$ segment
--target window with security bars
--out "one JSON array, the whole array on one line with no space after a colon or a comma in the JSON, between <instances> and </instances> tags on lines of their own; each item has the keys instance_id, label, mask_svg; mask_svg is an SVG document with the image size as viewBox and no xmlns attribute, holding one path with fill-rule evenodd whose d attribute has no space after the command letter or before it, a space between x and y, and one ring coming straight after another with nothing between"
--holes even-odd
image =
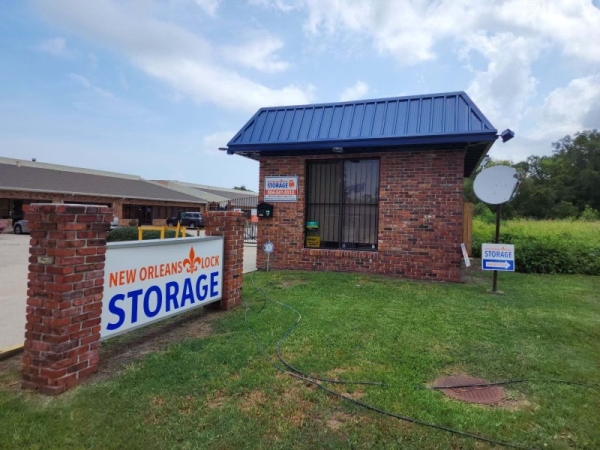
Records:
<instances>
[{"instance_id":1,"label":"window with security bars","mask_svg":"<svg viewBox=\"0 0 600 450\"><path fill-rule=\"evenodd\" d=\"M372 250L377 250L379 195L379 159L352 159L350 160L324 161L309 161L307 167L307 175L306 222L318 222L318 228L314 230L307 229L306 238L319 236L318 247L323 248ZM316 247L314 239L305 241L309 247Z\"/></svg>"}]
</instances>

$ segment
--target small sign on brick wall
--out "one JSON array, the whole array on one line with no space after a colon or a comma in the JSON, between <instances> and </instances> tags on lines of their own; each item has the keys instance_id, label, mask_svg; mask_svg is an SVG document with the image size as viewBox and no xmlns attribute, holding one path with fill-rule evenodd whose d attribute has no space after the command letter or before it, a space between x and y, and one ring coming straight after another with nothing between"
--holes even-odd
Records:
<instances>
[{"instance_id":1,"label":"small sign on brick wall","mask_svg":"<svg viewBox=\"0 0 600 450\"><path fill-rule=\"evenodd\" d=\"M267 176L265 178L264 193L264 202L297 202L298 198L298 176L288 176L278 177Z\"/></svg>"}]
</instances>

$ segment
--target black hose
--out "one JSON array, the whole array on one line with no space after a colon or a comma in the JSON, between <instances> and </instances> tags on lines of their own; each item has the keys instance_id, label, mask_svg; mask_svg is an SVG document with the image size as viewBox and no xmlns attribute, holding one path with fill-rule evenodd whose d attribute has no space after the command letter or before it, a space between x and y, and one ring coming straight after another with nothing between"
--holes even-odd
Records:
<instances>
[{"instance_id":1,"label":"black hose","mask_svg":"<svg viewBox=\"0 0 600 450\"><path fill-rule=\"evenodd\" d=\"M581 383L563 380L557 380L551 379L547 380L539 379L517 379L513 380L507 380L495 382L478 383L457 385L449 386L433 386L427 387L424 389L435 390L450 389L457 388L480 387L485 387L502 385L524 383L551 383L572 385L577 386L595 389L600 389L600 386Z\"/></svg>"}]
</instances>

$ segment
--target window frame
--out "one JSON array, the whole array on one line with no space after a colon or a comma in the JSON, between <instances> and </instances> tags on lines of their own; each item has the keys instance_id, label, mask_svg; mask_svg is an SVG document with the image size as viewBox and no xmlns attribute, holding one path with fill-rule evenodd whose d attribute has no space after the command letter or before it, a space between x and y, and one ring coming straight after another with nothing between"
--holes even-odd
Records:
<instances>
[{"instance_id":1,"label":"window frame","mask_svg":"<svg viewBox=\"0 0 600 450\"><path fill-rule=\"evenodd\" d=\"M360 158L326 159L306 160L305 195L304 220L303 229L303 246L307 249L365 251L378 252L380 199L381 179L381 157L362 157ZM310 202L309 197L311 193L311 171L310 166L315 166L321 164L333 164L338 166L339 176L337 183L338 224L334 227L337 238L337 246L327 245L323 247L323 240L320 247L310 247L306 245L309 230L306 228L306 224L309 220L309 211L311 205L321 204L325 203L331 207L336 203L326 202ZM370 202L354 204L346 200L347 193L345 184L346 170L346 163L351 162L360 162L363 161L377 161L376 176L376 202ZM357 247L347 247L348 242L344 242L344 235L347 217L347 209L358 206L368 207L376 207L371 229L366 233L374 233L374 242L364 243L354 243ZM365 212L359 212L358 224L364 224L366 220ZM320 230L318 235L322 236ZM322 227L321 222L318 227Z\"/></svg>"}]
</instances>

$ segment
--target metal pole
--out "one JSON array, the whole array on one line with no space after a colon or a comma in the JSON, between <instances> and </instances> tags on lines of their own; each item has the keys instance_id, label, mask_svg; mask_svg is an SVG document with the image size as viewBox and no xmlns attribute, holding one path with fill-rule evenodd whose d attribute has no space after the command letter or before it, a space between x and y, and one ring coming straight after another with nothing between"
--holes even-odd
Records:
<instances>
[{"instance_id":1,"label":"metal pole","mask_svg":"<svg viewBox=\"0 0 600 450\"><path fill-rule=\"evenodd\" d=\"M497 244L499 243L500 227L501 208L501 204L497 206L496 217L496 226L495 243ZM493 274L493 283L492 292L497 292L497 283L498 271L494 269Z\"/></svg>"}]
</instances>

